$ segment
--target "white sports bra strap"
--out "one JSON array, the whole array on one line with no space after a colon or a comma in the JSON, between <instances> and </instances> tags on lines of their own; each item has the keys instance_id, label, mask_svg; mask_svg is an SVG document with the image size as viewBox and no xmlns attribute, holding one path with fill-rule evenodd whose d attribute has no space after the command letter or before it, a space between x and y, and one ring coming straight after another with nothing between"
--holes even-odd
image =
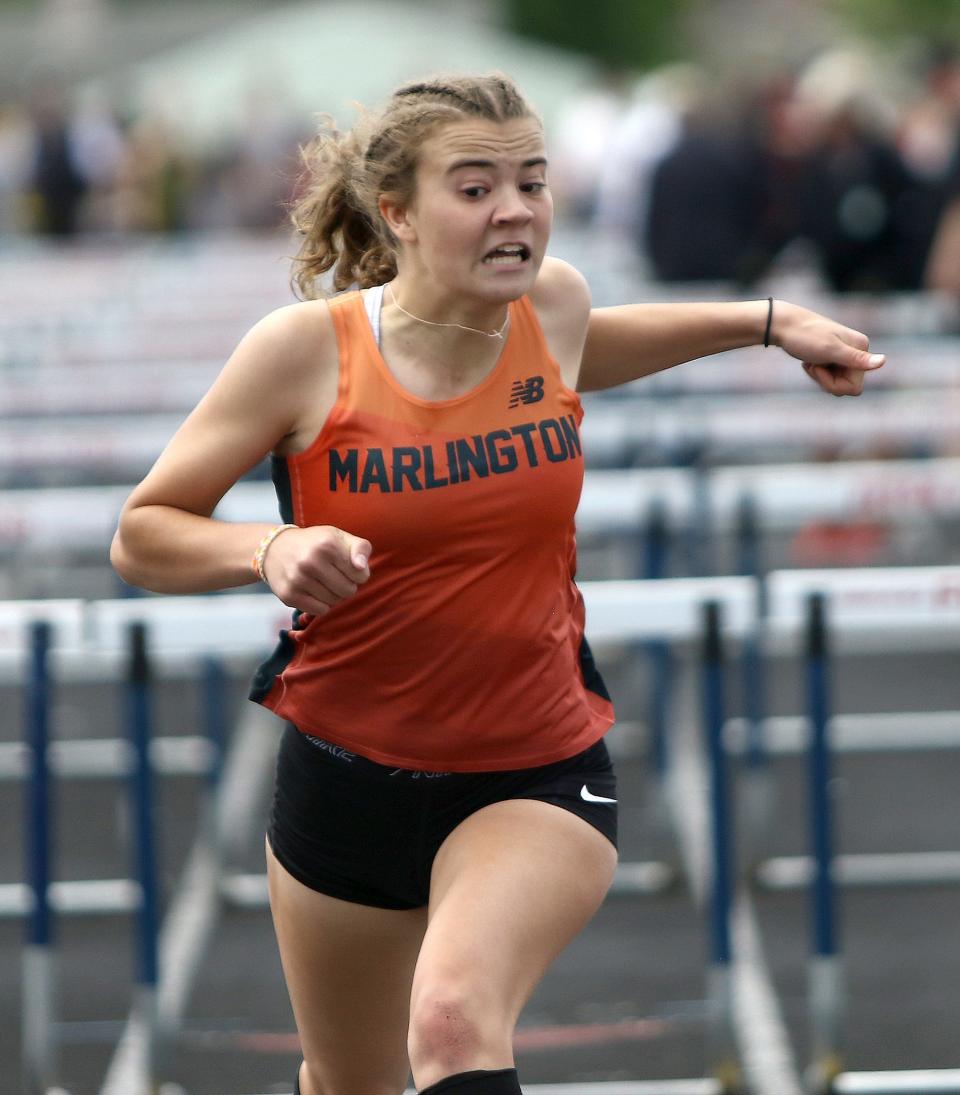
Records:
<instances>
[{"instance_id":1,"label":"white sports bra strap","mask_svg":"<svg viewBox=\"0 0 960 1095\"><path fill-rule=\"evenodd\" d=\"M364 302L366 310L376 343L379 347L381 341L380 334L380 317L385 287L383 284L368 289L364 295Z\"/></svg>"}]
</instances>

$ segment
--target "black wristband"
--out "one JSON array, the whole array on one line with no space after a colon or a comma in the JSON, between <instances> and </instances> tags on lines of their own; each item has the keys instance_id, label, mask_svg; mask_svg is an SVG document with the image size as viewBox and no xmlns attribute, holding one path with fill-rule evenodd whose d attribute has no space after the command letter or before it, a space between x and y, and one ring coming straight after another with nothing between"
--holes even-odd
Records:
<instances>
[{"instance_id":1,"label":"black wristband","mask_svg":"<svg viewBox=\"0 0 960 1095\"><path fill-rule=\"evenodd\" d=\"M763 345L766 349L768 346L769 348L773 314L773 296L767 298L768 304L768 311L764 336Z\"/></svg>"}]
</instances>

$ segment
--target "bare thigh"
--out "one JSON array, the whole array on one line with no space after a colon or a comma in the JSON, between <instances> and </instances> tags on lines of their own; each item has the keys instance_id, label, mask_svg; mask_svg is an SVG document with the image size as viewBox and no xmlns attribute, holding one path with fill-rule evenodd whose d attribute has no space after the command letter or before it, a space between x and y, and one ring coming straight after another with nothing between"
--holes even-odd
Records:
<instances>
[{"instance_id":1,"label":"bare thigh","mask_svg":"<svg viewBox=\"0 0 960 1095\"><path fill-rule=\"evenodd\" d=\"M406 1043L411 983L427 920L426 910L395 911L355 904L321 894L296 881L277 861L267 843L267 860L271 907L285 977L310 1078L303 1082L303 1095L311 1095L311 1087L328 1095L399 1095L405 1086L409 1070Z\"/></svg>"},{"instance_id":2,"label":"bare thigh","mask_svg":"<svg viewBox=\"0 0 960 1095\"><path fill-rule=\"evenodd\" d=\"M422 1088L449 1074L476 1068L512 1067L512 1033L520 1012L551 962L589 921L604 899L616 867L616 850L604 836L576 815L540 800L511 800L490 805L465 820L447 839L437 854L432 873L429 921L414 979L410 1049L414 1078Z\"/></svg>"}]
</instances>

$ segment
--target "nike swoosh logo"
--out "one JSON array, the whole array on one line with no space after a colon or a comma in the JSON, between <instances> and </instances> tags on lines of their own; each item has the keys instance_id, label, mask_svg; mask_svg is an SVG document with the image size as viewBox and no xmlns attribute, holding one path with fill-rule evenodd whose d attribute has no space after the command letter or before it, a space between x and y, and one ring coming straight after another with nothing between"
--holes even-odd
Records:
<instances>
[{"instance_id":1,"label":"nike swoosh logo","mask_svg":"<svg viewBox=\"0 0 960 1095\"><path fill-rule=\"evenodd\" d=\"M616 799L603 797L592 794L584 783L581 789L580 795L581 799L587 802L611 804L614 804L618 801Z\"/></svg>"}]
</instances>

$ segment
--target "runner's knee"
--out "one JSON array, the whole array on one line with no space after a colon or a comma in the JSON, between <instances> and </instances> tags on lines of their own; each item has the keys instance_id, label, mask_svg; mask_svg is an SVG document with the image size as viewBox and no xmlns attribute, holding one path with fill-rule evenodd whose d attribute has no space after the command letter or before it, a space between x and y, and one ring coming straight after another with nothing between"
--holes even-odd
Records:
<instances>
[{"instance_id":1,"label":"runner's knee","mask_svg":"<svg viewBox=\"0 0 960 1095\"><path fill-rule=\"evenodd\" d=\"M434 991L427 989L415 993L411 1016L408 1042L411 1065L415 1075L425 1070L443 1075L452 1074L481 1066L491 1055L502 1051L500 1043L505 1041L509 1046L509 1036L504 1037L497 1022L495 1009L489 1008L476 996L458 990Z\"/></svg>"}]
</instances>

